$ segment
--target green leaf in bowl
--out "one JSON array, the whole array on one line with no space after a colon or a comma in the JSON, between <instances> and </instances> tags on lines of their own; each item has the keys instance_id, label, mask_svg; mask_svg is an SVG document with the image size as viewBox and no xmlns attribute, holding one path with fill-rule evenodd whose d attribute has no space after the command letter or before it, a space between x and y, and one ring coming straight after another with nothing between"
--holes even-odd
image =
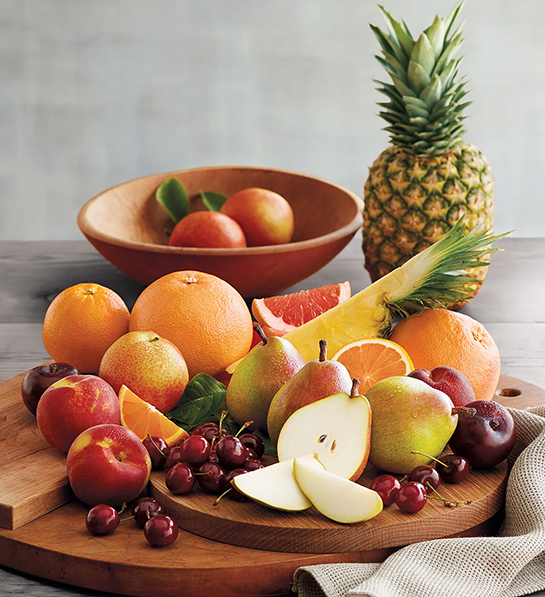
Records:
<instances>
[{"instance_id":1,"label":"green leaf in bowl","mask_svg":"<svg viewBox=\"0 0 545 597\"><path fill-rule=\"evenodd\" d=\"M177 178L168 178L156 189L156 200L167 212L173 221L177 223L189 213L190 204L188 195L184 185Z\"/></svg>"},{"instance_id":2,"label":"green leaf in bowl","mask_svg":"<svg viewBox=\"0 0 545 597\"><path fill-rule=\"evenodd\" d=\"M211 191L205 191L199 190L199 193L206 208L210 211L219 211L223 205L227 200L227 196L220 193L215 192Z\"/></svg>"}]
</instances>

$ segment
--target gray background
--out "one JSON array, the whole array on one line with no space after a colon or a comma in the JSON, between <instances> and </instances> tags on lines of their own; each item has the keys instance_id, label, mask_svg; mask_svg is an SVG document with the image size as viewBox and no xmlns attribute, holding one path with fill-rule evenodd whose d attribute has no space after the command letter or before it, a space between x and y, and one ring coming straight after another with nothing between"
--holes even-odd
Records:
<instances>
[{"instance_id":1,"label":"gray background","mask_svg":"<svg viewBox=\"0 0 545 597\"><path fill-rule=\"evenodd\" d=\"M368 167L388 142L375 103L380 98L371 79L384 76L373 58L379 47L367 23L384 24L375 2L367 0L86 0L0 0L0 239L81 239L75 216L84 202L107 187L146 174L204 165L239 164L283 168L321 176L361 194ZM545 208L540 187L545 156L544 84L545 52L543 29L545 6L542 0L467 0L463 13L467 19L462 72L467 74L471 88L467 138L483 150L491 162L497 180L497 231L515 228L517 236L541 236ZM395 17L404 17L414 34L421 31L435 16L449 13L453 0L388 0L385 4Z\"/></svg>"}]
</instances>

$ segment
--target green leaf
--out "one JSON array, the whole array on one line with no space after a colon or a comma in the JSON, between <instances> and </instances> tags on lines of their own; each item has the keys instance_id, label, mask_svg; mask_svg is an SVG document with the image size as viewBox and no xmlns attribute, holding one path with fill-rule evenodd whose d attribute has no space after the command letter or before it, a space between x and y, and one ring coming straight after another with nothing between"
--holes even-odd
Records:
<instances>
[{"instance_id":1,"label":"green leaf","mask_svg":"<svg viewBox=\"0 0 545 597\"><path fill-rule=\"evenodd\" d=\"M411 55L410 60L419 64L429 77L431 74L435 65L435 52L426 34L422 33L415 44Z\"/></svg>"},{"instance_id":2,"label":"green leaf","mask_svg":"<svg viewBox=\"0 0 545 597\"><path fill-rule=\"evenodd\" d=\"M190 205L187 192L183 184L177 178L168 178L156 189L156 200L168 213L172 220L177 223L189 213Z\"/></svg>"},{"instance_id":3,"label":"green leaf","mask_svg":"<svg viewBox=\"0 0 545 597\"><path fill-rule=\"evenodd\" d=\"M219 211L228 198L226 195L219 193L211 191L205 191L199 190L199 193L206 208L210 211Z\"/></svg>"},{"instance_id":4,"label":"green leaf","mask_svg":"<svg viewBox=\"0 0 545 597\"><path fill-rule=\"evenodd\" d=\"M166 415L168 417L174 420L182 427L188 431L192 430L195 426L203 422L211 420L223 404L225 399L226 389L224 385L212 377L200 372L187 385L179 401Z\"/></svg>"}]
</instances>

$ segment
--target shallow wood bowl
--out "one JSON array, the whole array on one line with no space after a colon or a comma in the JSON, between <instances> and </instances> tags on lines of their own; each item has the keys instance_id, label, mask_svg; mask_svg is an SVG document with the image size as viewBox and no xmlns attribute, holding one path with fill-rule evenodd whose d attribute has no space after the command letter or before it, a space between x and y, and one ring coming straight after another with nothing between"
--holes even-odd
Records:
<instances>
[{"instance_id":1,"label":"shallow wood bowl","mask_svg":"<svg viewBox=\"0 0 545 597\"><path fill-rule=\"evenodd\" d=\"M121 271L145 285L173 271L195 270L213 274L227 281L246 298L270 296L286 289L315 273L335 257L347 244L362 224L362 201L357 195L335 184L310 176L286 171L253 167L225 167L197 168L153 175L133 180L108 189L87 202L78 213L78 226L89 242L108 260ZM168 235L174 224L155 199L155 190L168 177L177 177L185 186L190 197L192 211L204 209L198 190L221 192L228 196L239 190L249 187L261 187L277 192L288 200L294 212L295 230L292 242L275 246L223 249L168 247Z\"/></svg>"}]
</instances>

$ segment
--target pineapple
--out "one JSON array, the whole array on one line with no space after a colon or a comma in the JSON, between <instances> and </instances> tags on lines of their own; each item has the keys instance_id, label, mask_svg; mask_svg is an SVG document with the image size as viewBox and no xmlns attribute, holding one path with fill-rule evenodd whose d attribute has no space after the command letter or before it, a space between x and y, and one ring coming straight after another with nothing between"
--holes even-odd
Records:
<instances>
[{"instance_id":1,"label":"pineapple","mask_svg":"<svg viewBox=\"0 0 545 597\"><path fill-rule=\"evenodd\" d=\"M481 225L487 230L492 230L494 210L494 178L488 162L480 150L463 140L463 111L471 103L462 101L466 94L464 80L456 80L461 59L455 56L462 42L461 26L453 32L453 26L464 3L456 6L447 18L436 17L432 25L415 41L404 22L395 21L385 9L381 9L387 24L388 34L371 25L384 54L376 57L390 76L392 83L379 82L378 90L388 98L387 102L379 103L381 117L389 124L385 129L390 133L391 145L378 157L369 170L369 175L364 187L363 251L365 256L365 266L374 282L441 238L462 218L464 226L469 230ZM469 273L475 280L468 284L471 290L470 298L476 294L486 275L486 267L475 267ZM450 305L457 308L462 302Z\"/></svg>"}]
</instances>

